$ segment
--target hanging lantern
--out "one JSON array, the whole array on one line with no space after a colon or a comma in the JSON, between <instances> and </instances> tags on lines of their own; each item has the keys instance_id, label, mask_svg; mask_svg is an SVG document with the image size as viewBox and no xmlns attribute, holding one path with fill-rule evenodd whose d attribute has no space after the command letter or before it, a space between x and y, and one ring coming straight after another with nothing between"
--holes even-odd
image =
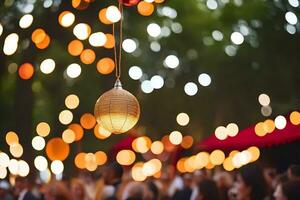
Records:
<instances>
[{"instance_id":1,"label":"hanging lantern","mask_svg":"<svg viewBox=\"0 0 300 200\"><path fill-rule=\"evenodd\" d=\"M140 114L140 108L139 103L134 95L127 91L122 88L121 82L118 79L115 84L114 88L106 92L100 96L96 103L94 111L97 122L105 129L110 132L118 134L126 132L132 128L138 121Z\"/></svg>"}]
</instances>

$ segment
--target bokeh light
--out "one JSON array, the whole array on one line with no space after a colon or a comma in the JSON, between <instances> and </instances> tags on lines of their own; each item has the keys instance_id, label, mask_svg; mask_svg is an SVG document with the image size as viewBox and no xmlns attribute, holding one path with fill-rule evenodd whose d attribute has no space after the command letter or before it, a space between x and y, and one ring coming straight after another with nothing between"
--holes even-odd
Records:
<instances>
[{"instance_id":1,"label":"bokeh light","mask_svg":"<svg viewBox=\"0 0 300 200\"><path fill-rule=\"evenodd\" d=\"M178 57L174 55L168 55L165 59L164 61L164 65L169 68L173 69L178 67L180 62L179 61Z\"/></svg>"},{"instance_id":2,"label":"bokeh light","mask_svg":"<svg viewBox=\"0 0 300 200\"><path fill-rule=\"evenodd\" d=\"M139 3L137 7L139 14L143 15L144 16L150 16L154 11L154 5L152 3L144 2L146 1L143 1L139 2Z\"/></svg>"},{"instance_id":3,"label":"bokeh light","mask_svg":"<svg viewBox=\"0 0 300 200\"><path fill-rule=\"evenodd\" d=\"M23 29L29 28L31 25L33 21L33 16L30 14L26 14L22 16L19 21L19 26Z\"/></svg>"},{"instance_id":4,"label":"bokeh light","mask_svg":"<svg viewBox=\"0 0 300 200\"><path fill-rule=\"evenodd\" d=\"M75 134L75 141L77 141L81 140L84 134L84 131L80 124L77 124L75 123L68 126L68 128L72 130Z\"/></svg>"},{"instance_id":5,"label":"bokeh light","mask_svg":"<svg viewBox=\"0 0 300 200\"><path fill-rule=\"evenodd\" d=\"M115 64L113 60L112 59L107 57L108 58L103 58L98 61L97 64L97 70L100 74L104 74L104 75L112 73L115 68Z\"/></svg>"},{"instance_id":6,"label":"bokeh light","mask_svg":"<svg viewBox=\"0 0 300 200\"><path fill-rule=\"evenodd\" d=\"M129 165L133 164L136 158L135 153L133 151L129 150L122 150L117 153L116 159L118 163L125 166L129 166Z\"/></svg>"},{"instance_id":7,"label":"bokeh light","mask_svg":"<svg viewBox=\"0 0 300 200\"><path fill-rule=\"evenodd\" d=\"M73 130L69 129L65 129L67 130L64 130L62 134L62 138L64 142L69 144L74 142L76 138L76 136Z\"/></svg>"},{"instance_id":8,"label":"bokeh light","mask_svg":"<svg viewBox=\"0 0 300 200\"><path fill-rule=\"evenodd\" d=\"M53 72L55 68L55 61L52 59L46 59L42 61L40 65L40 69L42 73L47 74L49 74Z\"/></svg>"},{"instance_id":9,"label":"bokeh light","mask_svg":"<svg viewBox=\"0 0 300 200\"><path fill-rule=\"evenodd\" d=\"M82 63L87 64L92 64L95 60L96 56L95 52L91 49L86 49L82 51L80 55L80 60L81 58Z\"/></svg>"},{"instance_id":10,"label":"bokeh light","mask_svg":"<svg viewBox=\"0 0 300 200\"><path fill-rule=\"evenodd\" d=\"M53 173L57 175L62 173L64 169L64 165L63 165L62 161L58 160L54 160L54 162L53 160L50 167L52 172Z\"/></svg>"},{"instance_id":11,"label":"bokeh light","mask_svg":"<svg viewBox=\"0 0 300 200\"><path fill-rule=\"evenodd\" d=\"M266 94L260 94L258 98L259 103L263 106L268 106L270 103L270 97Z\"/></svg>"},{"instance_id":12,"label":"bokeh light","mask_svg":"<svg viewBox=\"0 0 300 200\"><path fill-rule=\"evenodd\" d=\"M225 155L223 151L219 150L214 150L210 155L210 162L214 165L221 165L225 159Z\"/></svg>"},{"instance_id":13,"label":"bokeh light","mask_svg":"<svg viewBox=\"0 0 300 200\"><path fill-rule=\"evenodd\" d=\"M112 133L106 130L101 126L98 124L97 124L94 129L94 135L99 139L103 139L101 140L108 138Z\"/></svg>"},{"instance_id":14,"label":"bokeh light","mask_svg":"<svg viewBox=\"0 0 300 200\"><path fill-rule=\"evenodd\" d=\"M125 52L129 53L133 53L137 48L137 43L132 39L125 39L122 44L122 47Z\"/></svg>"},{"instance_id":15,"label":"bokeh light","mask_svg":"<svg viewBox=\"0 0 300 200\"><path fill-rule=\"evenodd\" d=\"M34 69L32 65L33 64L27 63L23 63L25 64L22 64L19 68L18 72L21 79L26 80L30 79L33 75L34 73Z\"/></svg>"},{"instance_id":16,"label":"bokeh light","mask_svg":"<svg viewBox=\"0 0 300 200\"><path fill-rule=\"evenodd\" d=\"M75 56L79 56L83 50L84 48L84 47L81 41L79 40L72 40L68 45L68 53L69 51L70 55Z\"/></svg>"},{"instance_id":17,"label":"bokeh light","mask_svg":"<svg viewBox=\"0 0 300 200\"><path fill-rule=\"evenodd\" d=\"M59 15L58 20L60 25L64 27L69 27L73 24L75 20L75 16L72 12L68 11L64 11Z\"/></svg>"},{"instance_id":18,"label":"bokeh light","mask_svg":"<svg viewBox=\"0 0 300 200\"><path fill-rule=\"evenodd\" d=\"M185 126L188 125L190 119L188 115L189 114L183 113L179 113L176 118L177 123L181 126Z\"/></svg>"},{"instance_id":19,"label":"bokeh light","mask_svg":"<svg viewBox=\"0 0 300 200\"><path fill-rule=\"evenodd\" d=\"M82 115L80 119L80 123L82 127L86 129L90 129L94 128L94 127L96 124L96 120L94 116L95 115L93 115L89 113L86 113Z\"/></svg>"},{"instance_id":20,"label":"bokeh light","mask_svg":"<svg viewBox=\"0 0 300 200\"><path fill-rule=\"evenodd\" d=\"M32 146L35 150L40 151L44 149L45 145L45 143L46 143L44 138L40 136L35 136L32 140Z\"/></svg>"},{"instance_id":21,"label":"bokeh light","mask_svg":"<svg viewBox=\"0 0 300 200\"><path fill-rule=\"evenodd\" d=\"M75 35L77 39L82 40L86 40L89 36L91 33L91 28L88 24L84 23L80 23L76 25L73 30L73 34Z\"/></svg>"},{"instance_id":22,"label":"bokeh light","mask_svg":"<svg viewBox=\"0 0 300 200\"><path fill-rule=\"evenodd\" d=\"M104 46L105 48L110 49L114 47L115 45L115 39L113 35L111 34L106 34L106 40L107 38L105 45Z\"/></svg>"},{"instance_id":23,"label":"bokeh light","mask_svg":"<svg viewBox=\"0 0 300 200\"><path fill-rule=\"evenodd\" d=\"M185 93L189 96L193 96L197 94L198 90L198 88L196 84L192 82L189 82L185 84L184 89Z\"/></svg>"},{"instance_id":24,"label":"bokeh light","mask_svg":"<svg viewBox=\"0 0 300 200\"><path fill-rule=\"evenodd\" d=\"M203 73L199 75L198 80L199 84L205 87L209 86L211 83L211 78L208 74L204 73Z\"/></svg>"},{"instance_id":25,"label":"bokeh light","mask_svg":"<svg viewBox=\"0 0 300 200\"><path fill-rule=\"evenodd\" d=\"M37 156L34 160L34 165L36 168L37 169L40 171L43 171L47 169L48 167L48 163L47 159L43 156Z\"/></svg>"},{"instance_id":26,"label":"bokeh light","mask_svg":"<svg viewBox=\"0 0 300 200\"><path fill-rule=\"evenodd\" d=\"M36 127L36 131L39 136L45 137L49 135L51 129L50 128L49 124L45 122L40 122Z\"/></svg>"},{"instance_id":27,"label":"bokeh light","mask_svg":"<svg viewBox=\"0 0 300 200\"><path fill-rule=\"evenodd\" d=\"M66 72L68 76L68 77L73 78L77 78L81 73L81 66L75 63L71 64L67 67L67 68Z\"/></svg>"},{"instance_id":28,"label":"bokeh light","mask_svg":"<svg viewBox=\"0 0 300 200\"><path fill-rule=\"evenodd\" d=\"M143 73L141 68L137 66L134 66L130 67L128 72L131 79L136 80L138 80L142 77Z\"/></svg>"},{"instance_id":29,"label":"bokeh light","mask_svg":"<svg viewBox=\"0 0 300 200\"><path fill-rule=\"evenodd\" d=\"M299 125L300 123L300 113L297 111L295 111L291 113L290 116L290 120L293 125Z\"/></svg>"},{"instance_id":30,"label":"bokeh light","mask_svg":"<svg viewBox=\"0 0 300 200\"><path fill-rule=\"evenodd\" d=\"M89 42L91 46L98 47L104 46L107 40L106 35L102 32L98 32L91 34L89 38Z\"/></svg>"},{"instance_id":31,"label":"bokeh light","mask_svg":"<svg viewBox=\"0 0 300 200\"><path fill-rule=\"evenodd\" d=\"M6 133L6 143L11 146L12 145L17 144L19 143L19 139L18 135L14 132L12 131L10 131Z\"/></svg>"},{"instance_id":32,"label":"bokeh light","mask_svg":"<svg viewBox=\"0 0 300 200\"><path fill-rule=\"evenodd\" d=\"M16 158L20 158L23 154L23 148L20 144L16 143L13 144L9 146L11 147L9 148L11 155L12 155Z\"/></svg>"},{"instance_id":33,"label":"bokeh light","mask_svg":"<svg viewBox=\"0 0 300 200\"><path fill-rule=\"evenodd\" d=\"M106 15L106 19L107 19L113 23L114 23L118 22L121 18L121 14L119 10L116 6L109 6L106 11L105 13Z\"/></svg>"},{"instance_id":34,"label":"bokeh light","mask_svg":"<svg viewBox=\"0 0 300 200\"><path fill-rule=\"evenodd\" d=\"M278 115L275 119L275 126L276 128L281 130L285 128L287 123L287 122L284 116L279 115L279 117Z\"/></svg>"},{"instance_id":35,"label":"bokeh light","mask_svg":"<svg viewBox=\"0 0 300 200\"><path fill-rule=\"evenodd\" d=\"M174 131L170 133L169 138L170 142L175 145L177 145L181 143L183 138L182 134L178 131Z\"/></svg>"},{"instance_id":36,"label":"bokeh light","mask_svg":"<svg viewBox=\"0 0 300 200\"><path fill-rule=\"evenodd\" d=\"M53 138L48 141L46 147L46 153L49 159L53 161L54 160L59 160L63 161L64 160L68 157L70 149L69 145L66 143L60 138L56 137L57 138Z\"/></svg>"},{"instance_id":37,"label":"bokeh light","mask_svg":"<svg viewBox=\"0 0 300 200\"><path fill-rule=\"evenodd\" d=\"M64 124L65 125L69 124L71 123L73 119L73 115L71 111L67 110L62 110L64 111L61 111L59 115L59 119L60 123Z\"/></svg>"},{"instance_id":38,"label":"bokeh light","mask_svg":"<svg viewBox=\"0 0 300 200\"><path fill-rule=\"evenodd\" d=\"M162 142L160 141L156 141L152 143L151 148L151 152L154 154L158 155L162 153L164 149L164 146Z\"/></svg>"}]
</instances>

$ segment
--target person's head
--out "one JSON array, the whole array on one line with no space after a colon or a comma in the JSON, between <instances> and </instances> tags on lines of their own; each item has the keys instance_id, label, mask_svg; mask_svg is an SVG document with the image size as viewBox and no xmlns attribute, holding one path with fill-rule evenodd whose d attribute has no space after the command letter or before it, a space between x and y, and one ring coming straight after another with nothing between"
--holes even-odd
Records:
<instances>
[{"instance_id":1,"label":"person's head","mask_svg":"<svg viewBox=\"0 0 300 200\"><path fill-rule=\"evenodd\" d=\"M71 193L73 197L73 199L84 199L84 198L86 194L85 187L83 181L82 181L79 179L72 179L71 182Z\"/></svg>"},{"instance_id":2,"label":"person's head","mask_svg":"<svg viewBox=\"0 0 300 200\"><path fill-rule=\"evenodd\" d=\"M193 175L194 179L194 181L197 185L198 184L203 180L207 178L207 174L205 170L196 170Z\"/></svg>"},{"instance_id":3,"label":"person's head","mask_svg":"<svg viewBox=\"0 0 300 200\"><path fill-rule=\"evenodd\" d=\"M300 165L291 165L288 169L288 176L289 180L300 180Z\"/></svg>"},{"instance_id":4,"label":"person's head","mask_svg":"<svg viewBox=\"0 0 300 200\"><path fill-rule=\"evenodd\" d=\"M4 197L7 193L9 193L10 186L8 182L4 180L3 180L1 181L0 182L0 197Z\"/></svg>"},{"instance_id":5,"label":"person's head","mask_svg":"<svg viewBox=\"0 0 300 200\"><path fill-rule=\"evenodd\" d=\"M198 193L197 200L220 200L220 194L216 184L213 180L209 179L203 179L198 185Z\"/></svg>"},{"instance_id":6,"label":"person's head","mask_svg":"<svg viewBox=\"0 0 300 200\"><path fill-rule=\"evenodd\" d=\"M237 190L237 200L242 200L246 199L253 200L260 200L264 198L267 194L267 187L261 168L256 164L250 164L240 168L235 185Z\"/></svg>"},{"instance_id":7,"label":"person's head","mask_svg":"<svg viewBox=\"0 0 300 200\"><path fill-rule=\"evenodd\" d=\"M113 162L109 164L108 165L105 169L103 175L103 179L104 177L105 184L109 185L114 184L119 181L120 181L123 175L123 168L120 164L116 162Z\"/></svg>"},{"instance_id":8,"label":"person's head","mask_svg":"<svg viewBox=\"0 0 300 200\"><path fill-rule=\"evenodd\" d=\"M145 194L146 188L144 184L145 183L135 182L131 182L126 186L128 191L128 195L126 199L129 200L140 200L138 199L142 200L144 198Z\"/></svg>"},{"instance_id":9,"label":"person's head","mask_svg":"<svg viewBox=\"0 0 300 200\"><path fill-rule=\"evenodd\" d=\"M27 178L23 177L16 177L15 181L15 185L14 192L16 196L17 194L17 197L20 193L20 192L29 188L29 180Z\"/></svg>"},{"instance_id":10,"label":"person's head","mask_svg":"<svg viewBox=\"0 0 300 200\"><path fill-rule=\"evenodd\" d=\"M274 198L277 200L299 200L300 198L300 182L299 180L296 180L292 181L288 181L282 184L279 184L276 189L274 193Z\"/></svg>"},{"instance_id":11,"label":"person's head","mask_svg":"<svg viewBox=\"0 0 300 200\"><path fill-rule=\"evenodd\" d=\"M70 194L66 186L61 182L51 182L46 186L44 196L45 200L71 200Z\"/></svg>"},{"instance_id":12,"label":"person's head","mask_svg":"<svg viewBox=\"0 0 300 200\"><path fill-rule=\"evenodd\" d=\"M221 188L227 188L227 189L231 187L233 183L233 179L231 175L227 172L224 171L220 172L219 172L215 174L213 178L217 184L218 187Z\"/></svg>"},{"instance_id":13,"label":"person's head","mask_svg":"<svg viewBox=\"0 0 300 200\"><path fill-rule=\"evenodd\" d=\"M185 188L191 188L193 183L193 178L191 174L187 173L186 172L183 176L183 183Z\"/></svg>"},{"instance_id":14,"label":"person's head","mask_svg":"<svg viewBox=\"0 0 300 200\"><path fill-rule=\"evenodd\" d=\"M145 195L145 199L159 199L159 190L155 183L152 181L146 183Z\"/></svg>"}]
</instances>

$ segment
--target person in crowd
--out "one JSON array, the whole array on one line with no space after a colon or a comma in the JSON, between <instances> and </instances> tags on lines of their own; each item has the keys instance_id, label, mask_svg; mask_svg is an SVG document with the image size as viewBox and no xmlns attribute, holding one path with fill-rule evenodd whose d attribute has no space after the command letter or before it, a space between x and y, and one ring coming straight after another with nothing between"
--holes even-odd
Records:
<instances>
[{"instance_id":1,"label":"person in crowd","mask_svg":"<svg viewBox=\"0 0 300 200\"><path fill-rule=\"evenodd\" d=\"M90 199L87 194L84 183L82 180L78 179L74 178L76 179L72 179L71 182L70 191L71 189L72 200L90 200Z\"/></svg>"},{"instance_id":2,"label":"person in crowd","mask_svg":"<svg viewBox=\"0 0 300 200\"><path fill-rule=\"evenodd\" d=\"M148 181L146 184L145 200L156 200L160 198L159 190L156 184L154 184L156 183L152 181Z\"/></svg>"},{"instance_id":3,"label":"person in crowd","mask_svg":"<svg viewBox=\"0 0 300 200\"><path fill-rule=\"evenodd\" d=\"M29 181L28 178L22 177L16 177L15 182L14 194L17 198L19 200L38 200L38 198L32 194L31 190L31 186Z\"/></svg>"},{"instance_id":4,"label":"person in crowd","mask_svg":"<svg viewBox=\"0 0 300 200\"><path fill-rule=\"evenodd\" d=\"M183 175L183 185L184 185L182 190L177 190L173 196L172 199L173 200L190 199L193 189L192 191L193 178L191 174L187 173Z\"/></svg>"},{"instance_id":5,"label":"person in crowd","mask_svg":"<svg viewBox=\"0 0 300 200\"><path fill-rule=\"evenodd\" d=\"M183 189L183 181L181 177L177 175L175 170L174 166L170 165L163 169L161 178L162 186L162 192L163 192L162 196L166 198L170 198L174 195L177 190L179 190Z\"/></svg>"},{"instance_id":6,"label":"person in crowd","mask_svg":"<svg viewBox=\"0 0 300 200\"><path fill-rule=\"evenodd\" d=\"M261 168L256 164L251 163L253 164L246 165L240 168L239 173L238 173L235 185L236 189L236 200L263 200L267 195L267 187Z\"/></svg>"},{"instance_id":7,"label":"person in crowd","mask_svg":"<svg viewBox=\"0 0 300 200\"><path fill-rule=\"evenodd\" d=\"M195 200L198 195L198 185L199 185L201 181L206 180L204 179L208 178L208 175L206 170L196 170L193 174L193 190L191 195L190 200Z\"/></svg>"},{"instance_id":8,"label":"person in crowd","mask_svg":"<svg viewBox=\"0 0 300 200\"><path fill-rule=\"evenodd\" d=\"M0 181L0 199L3 200L13 200L13 196L11 195L9 189L10 191L10 186L8 182L4 180Z\"/></svg>"},{"instance_id":9,"label":"person in crowd","mask_svg":"<svg viewBox=\"0 0 300 200\"><path fill-rule=\"evenodd\" d=\"M220 195L219 191L217 187L217 184L212 180L207 178L201 181L198 186L198 194L196 198L196 200L220 200Z\"/></svg>"},{"instance_id":10,"label":"person in crowd","mask_svg":"<svg viewBox=\"0 0 300 200\"><path fill-rule=\"evenodd\" d=\"M227 200L229 199L228 194L229 189L231 188L233 184L233 180L232 175L225 171L221 171L221 172L216 173L213 178L214 180L217 184L217 186L220 192L221 199L223 200Z\"/></svg>"},{"instance_id":11,"label":"person in crowd","mask_svg":"<svg viewBox=\"0 0 300 200\"><path fill-rule=\"evenodd\" d=\"M62 182L55 181L48 184L45 189L44 198L46 200L72 200L71 195L66 186L63 182Z\"/></svg>"},{"instance_id":12,"label":"person in crowd","mask_svg":"<svg viewBox=\"0 0 300 200\"><path fill-rule=\"evenodd\" d=\"M293 181L288 181L278 185L274 193L274 198L277 200L299 200L300 198L300 180L291 180Z\"/></svg>"},{"instance_id":13,"label":"person in crowd","mask_svg":"<svg viewBox=\"0 0 300 200\"><path fill-rule=\"evenodd\" d=\"M300 165L292 165L288 168L287 172L289 180L300 180Z\"/></svg>"},{"instance_id":14,"label":"person in crowd","mask_svg":"<svg viewBox=\"0 0 300 200\"><path fill-rule=\"evenodd\" d=\"M104 169L103 174L104 181L105 185L112 186L114 187L114 194L112 197L106 198L110 200L116 199L118 192L118 190L122 182L123 171L123 167L118 163L115 161L113 162L112 162Z\"/></svg>"},{"instance_id":15,"label":"person in crowd","mask_svg":"<svg viewBox=\"0 0 300 200\"><path fill-rule=\"evenodd\" d=\"M122 197L122 199L127 200L141 200L145 199L146 187L145 183L142 183L133 181L129 183L128 183L124 189Z\"/></svg>"}]
</instances>

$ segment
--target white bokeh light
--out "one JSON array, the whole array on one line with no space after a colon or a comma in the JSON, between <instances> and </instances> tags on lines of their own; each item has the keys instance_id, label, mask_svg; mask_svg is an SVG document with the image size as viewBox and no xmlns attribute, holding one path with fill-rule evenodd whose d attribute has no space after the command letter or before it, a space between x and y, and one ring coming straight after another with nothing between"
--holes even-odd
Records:
<instances>
[{"instance_id":1,"label":"white bokeh light","mask_svg":"<svg viewBox=\"0 0 300 200\"><path fill-rule=\"evenodd\" d=\"M154 41L155 42L151 42L150 47L151 50L155 52L159 52L161 50L161 46L158 42Z\"/></svg>"},{"instance_id":2,"label":"white bokeh light","mask_svg":"<svg viewBox=\"0 0 300 200\"><path fill-rule=\"evenodd\" d=\"M297 8L295 7L299 7L299 1L297 0L288 0L288 1L291 6Z\"/></svg>"},{"instance_id":3,"label":"white bokeh light","mask_svg":"<svg viewBox=\"0 0 300 200\"><path fill-rule=\"evenodd\" d=\"M218 30L214 30L212 33L212 38L213 36L214 40L218 41L222 41L224 36L223 37L223 33Z\"/></svg>"},{"instance_id":4,"label":"white bokeh light","mask_svg":"<svg viewBox=\"0 0 300 200\"><path fill-rule=\"evenodd\" d=\"M133 53L137 48L137 43L132 39L125 39L122 44L122 47L125 52L129 53Z\"/></svg>"},{"instance_id":5,"label":"white bokeh light","mask_svg":"<svg viewBox=\"0 0 300 200\"><path fill-rule=\"evenodd\" d=\"M218 5L216 1L214 0L207 0L206 4L209 9L213 10L217 9Z\"/></svg>"},{"instance_id":6,"label":"white bokeh light","mask_svg":"<svg viewBox=\"0 0 300 200\"><path fill-rule=\"evenodd\" d=\"M44 149L45 145L45 139L43 137L39 136L35 136L32 140L32 146L35 150L40 151Z\"/></svg>"},{"instance_id":7,"label":"white bokeh light","mask_svg":"<svg viewBox=\"0 0 300 200\"><path fill-rule=\"evenodd\" d=\"M130 78L134 80L138 80L142 77L143 73L141 68L137 66L133 66L131 67L130 68L128 72L130 77Z\"/></svg>"},{"instance_id":8,"label":"white bokeh light","mask_svg":"<svg viewBox=\"0 0 300 200\"><path fill-rule=\"evenodd\" d=\"M205 87L210 85L211 83L211 78L208 74L204 73L203 73L199 75L198 80L199 84Z\"/></svg>"},{"instance_id":9,"label":"white bokeh light","mask_svg":"<svg viewBox=\"0 0 300 200\"><path fill-rule=\"evenodd\" d=\"M172 68L173 69L178 67L179 65L179 60L177 56L173 55L170 55L166 57L164 61L165 66L169 68Z\"/></svg>"},{"instance_id":10,"label":"white bokeh light","mask_svg":"<svg viewBox=\"0 0 300 200\"><path fill-rule=\"evenodd\" d=\"M152 23L148 25L147 28L147 33L152 37L156 37L160 36L161 32L161 28L158 24L154 23Z\"/></svg>"},{"instance_id":11,"label":"white bokeh light","mask_svg":"<svg viewBox=\"0 0 300 200\"><path fill-rule=\"evenodd\" d=\"M231 35L231 40L234 44L239 45L243 43L244 41L244 36L239 32L233 32Z\"/></svg>"},{"instance_id":12,"label":"white bokeh light","mask_svg":"<svg viewBox=\"0 0 300 200\"><path fill-rule=\"evenodd\" d=\"M285 14L285 18L288 23L292 25L293 25L297 24L298 20L296 15L294 15L296 14L290 11L289 11Z\"/></svg>"},{"instance_id":13,"label":"white bokeh light","mask_svg":"<svg viewBox=\"0 0 300 200\"><path fill-rule=\"evenodd\" d=\"M196 95L197 91L198 93L198 88L196 84L192 82L189 82L185 84L184 89L185 93L189 96L193 96Z\"/></svg>"},{"instance_id":14,"label":"white bokeh light","mask_svg":"<svg viewBox=\"0 0 300 200\"><path fill-rule=\"evenodd\" d=\"M47 169L48 167L48 162L46 158L42 156L37 156L34 160L34 164L37 170L38 169L39 171L43 171Z\"/></svg>"},{"instance_id":15,"label":"white bokeh light","mask_svg":"<svg viewBox=\"0 0 300 200\"><path fill-rule=\"evenodd\" d=\"M31 26L31 25L33 21L33 16L31 14L27 14L23 16L22 16L19 22L19 26L23 29L25 29Z\"/></svg>"},{"instance_id":16,"label":"white bokeh light","mask_svg":"<svg viewBox=\"0 0 300 200\"><path fill-rule=\"evenodd\" d=\"M152 86L151 81L147 80L143 81L141 84L141 88L144 93L151 93L154 89Z\"/></svg>"},{"instance_id":17,"label":"white bokeh light","mask_svg":"<svg viewBox=\"0 0 300 200\"><path fill-rule=\"evenodd\" d=\"M163 87L164 83L164 79L159 75L156 75L154 76L150 79L152 87L155 89L159 89Z\"/></svg>"},{"instance_id":18,"label":"white bokeh light","mask_svg":"<svg viewBox=\"0 0 300 200\"><path fill-rule=\"evenodd\" d=\"M16 51L18 47L19 36L15 33L12 33L8 35L5 39L3 47L3 51L5 55L13 55Z\"/></svg>"},{"instance_id":19,"label":"white bokeh light","mask_svg":"<svg viewBox=\"0 0 300 200\"><path fill-rule=\"evenodd\" d=\"M57 174L61 174L62 173L64 169L64 165L63 165L62 161L58 160L54 160L51 164L51 165L50 167L52 172L57 175Z\"/></svg>"},{"instance_id":20,"label":"white bokeh light","mask_svg":"<svg viewBox=\"0 0 300 200\"><path fill-rule=\"evenodd\" d=\"M287 122L284 116L279 115L279 117L278 115L275 119L275 127L280 130L284 129L286 126Z\"/></svg>"},{"instance_id":21,"label":"white bokeh light","mask_svg":"<svg viewBox=\"0 0 300 200\"><path fill-rule=\"evenodd\" d=\"M3 27L1 23L0 24L0 37L2 35L3 31Z\"/></svg>"},{"instance_id":22,"label":"white bokeh light","mask_svg":"<svg viewBox=\"0 0 300 200\"><path fill-rule=\"evenodd\" d=\"M91 31L90 26L88 24L82 23L80 23L76 25L73 30L73 34L80 40L84 40L88 38Z\"/></svg>"},{"instance_id":23,"label":"white bokeh light","mask_svg":"<svg viewBox=\"0 0 300 200\"><path fill-rule=\"evenodd\" d=\"M260 94L258 98L259 103L263 106L268 106L270 103L270 97L266 94Z\"/></svg>"},{"instance_id":24,"label":"white bokeh light","mask_svg":"<svg viewBox=\"0 0 300 200\"><path fill-rule=\"evenodd\" d=\"M91 34L89 38L89 42L91 46L98 47L104 46L107 41L107 39L106 35L102 32L97 32L92 34Z\"/></svg>"},{"instance_id":25,"label":"white bokeh light","mask_svg":"<svg viewBox=\"0 0 300 200\"><path fill-rule=\"evenodd\" d=\"M60 24L64 27L69 27L74 23L75 19L75 15L72 13L68 11L66 11L66 12L61 18Z\"/></svg>"},{"instance_id":26,"label":"white bokeh light","mask_svg":"<svg viewBox=\"0 0 300 200\"><path fill-rule=\"evenodd\" d=\"M73 78L77 78L81 73L81 68L79 64L73 63L74 64L70 64L67 68L67 72L66 70L68 77Z\"/></svg>"},{"instance_id":27,"label":"white bokeh light","mask_svg":"<svg viewBox=\"0 0 300 200\"><path fill-rule=\"evenodd\" d=\"M40 65L40 69L42 73L47 74L49 74L53 72L55 68L55 61L52 59L46 59L42 61Z\"/></svg>"},{"instance_id":28,"label":"white bokeh light","mask_svg":"<svg viewBox=\"0 0 300 200\"><path fill-rule=\"evenodd\" d=\"M118 22L121 18L121 14L119 10L116 6L109 6L106 11L106 18L110 21L114 23Z\"/></svg>"}]
</instances>

